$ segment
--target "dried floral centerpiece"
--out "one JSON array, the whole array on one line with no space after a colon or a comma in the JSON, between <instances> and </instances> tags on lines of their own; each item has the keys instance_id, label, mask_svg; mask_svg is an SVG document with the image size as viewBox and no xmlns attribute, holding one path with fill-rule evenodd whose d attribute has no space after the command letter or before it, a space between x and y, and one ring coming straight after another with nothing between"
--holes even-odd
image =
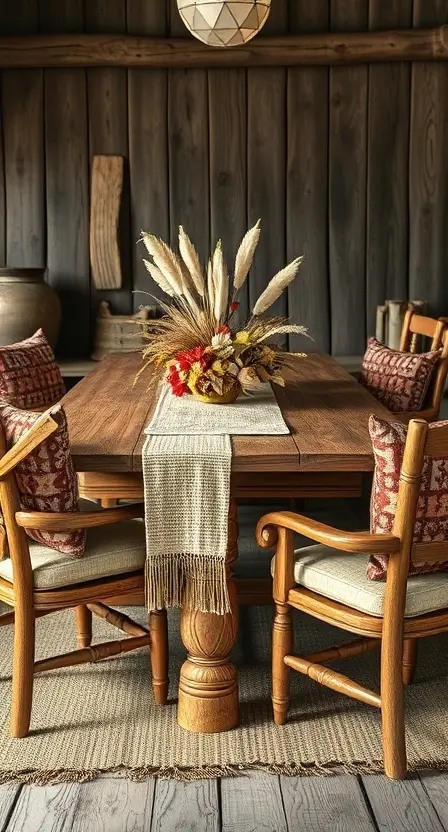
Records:
<instances>
[{"instance_id":1,"label":"dried floral centerpiece","mask_svg":"<svg viewBox=\"0 0 448 832\"><path fill-rule=\"evenodd\" d=\"M284 386L282 370L289 356L305 354L287 352L274 345L271 339L287 333L307 334L305 327L292 324L284 317L262 318L296 276L303 257L297 258L274 276L253 307L252 316L242 328L234 327L234 315L239 306L238 295L248 276L260 235L260 221L245 235L237 253L232 284L224 261L221 241L217 244L208 264L207 275L203 274L196 249L181 226L179 230L179 256L162 241L149 233L142 232L142 239L152 260L144 260L147 270L157 284L171 299L171 303L160 302L165 315L161 318L141 324L143 336L148 342L143 351L144 365L140 373L151 364L159 374L163 374L176 396L191 395L206 403L229 403L235 401L241 392L250 393L262 382L271 382Z\"/></svg>"}]
</instances>

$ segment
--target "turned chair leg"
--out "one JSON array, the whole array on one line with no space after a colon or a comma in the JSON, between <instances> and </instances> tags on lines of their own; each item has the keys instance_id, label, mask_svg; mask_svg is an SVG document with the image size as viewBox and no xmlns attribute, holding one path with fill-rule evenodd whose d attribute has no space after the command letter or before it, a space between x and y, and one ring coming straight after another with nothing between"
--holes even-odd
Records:
<instances>
[{"instance_id":1,"label":"turned chair leg","mask_svg":"<svg viewBox=\"0 0 448 832\"><path fill-rule=\"evenodd\" d=\"M77 644L79 648L90 647L92 640L92 612L84 605L80 605L75 608L76 620Z\"/></svg>"},{"instance_id":2,"label":"turned chair leg","mask_svg":"<svg viewBox=\"0 0 448 832\"><path fill-rule=\"evenodd\" d=\"M276 609L273 628L272 655L272 699L274 720L277 725L283 725L286 721L290 698L290 669L284 662L284 657L293 653L293 627L290 609L287 604L276 603Z\"/></svg>"},{"instance_id":3,"label":"turned chair leg","mask_svg":"<svg viewBox=\"0 0 448 832\"><path fill-rule=\"evenodd\" d=\"M15 610L14 645L13 663L12 686L11 735L15 738L22 738L28 735L30 725L33 690L35 646L35 619L34 610L32 606Z\"/></svg>"},{"instance_id":4,"label":"turned chair leg","mask_svg":"<svg viewBox=\"0 0 448 832\"><path fill-rule=\"evenodd\" d=\"M149 620L149 628L151 636L150 649L150 655L152 674L152 681L154 697L157 704L166 705L168 694L169 681L168 674L168 637L167 614L166 610L150 611Z\"/></svg>"},{"instance_id":5,"label":"turned chair leg","mask_svg":"<svg viewBox=\"0 0 448 832\"><path fill-rule=\"evenodd\" d=\"M404 641L403 654L403 682L406 686L412 683L416 666L418 643L418 639L407 639Z\"/></svg>"},{"instance_id":6,"label":"turned chair leg","mask_svg":"<svg viewBox=\"0 0 448 832\"><path fill-rule=\"evenodd\" d=\"M407 765L405 737L404 693L402 675L403 661L402 650L397 650L394 656L387 655L383 642L381 658L381 698L382 732L385 774L391 779L405 779L407 772Z\"/></svg>"}]
</instances>

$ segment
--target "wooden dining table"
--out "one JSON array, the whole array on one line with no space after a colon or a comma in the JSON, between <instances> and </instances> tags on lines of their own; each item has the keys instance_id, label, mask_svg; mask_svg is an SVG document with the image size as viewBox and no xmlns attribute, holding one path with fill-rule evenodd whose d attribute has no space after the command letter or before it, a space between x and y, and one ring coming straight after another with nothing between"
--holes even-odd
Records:
<instances>
[{"instance_id":1,"label":"wooden dining table","mask_svg":"<svg viewBox=\"0 0 448 832\"><path fill-rule=\"evenodd\" d=\"M290 433L285 436L232 436L232 466L227 563L227 574L231 611L223 616L186 609L181 609L181 636L188 655L180 673L178 719L183 728L200 732L224 731L235 727L239 719L237 672L229 657L238 633L238 603L264 603L272 598L270 579L234 580L233 566L238 554L237 499L273 498L352 497L361 495L364 475L373 469L373 459L368 431L368 417L372 413L389 420L391 415L350 375L331 356L313 354L296 360L288 373L286 388L274 387L277 399ZM141 366L141 355L133 353L109 355L83 380L67 393L63 400L68 419L72 453L79 476L81 494L101 499L105 503L119 499L143 498L142 450L145 439L144 431L150 420L158 398L158 387L150 384L150 373L145 371L134 385L134 379ZM144 604L143 596L113 599L118 604Z\"/></svg>"}]
</instances>

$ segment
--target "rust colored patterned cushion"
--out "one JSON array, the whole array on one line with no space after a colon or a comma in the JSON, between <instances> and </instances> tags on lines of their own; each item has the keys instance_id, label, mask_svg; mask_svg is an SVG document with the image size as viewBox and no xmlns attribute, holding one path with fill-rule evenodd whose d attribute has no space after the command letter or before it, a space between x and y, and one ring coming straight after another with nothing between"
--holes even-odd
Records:
<instances>
[{"instance_id":1,"label":"rust colored patterned cushion","mask_svg":"<svg viewBox=\"0 0 448 832\"><path fill-rule=\"evenodd\" d=\"M368 342L368 346L362 362L361 382L365 388L391 412L414 412L422 410L433 370L440 356L440 351L418 354L406 353L394 350L384 345L372 336Z\"/></svg>"},{"instance_id":2,"label":"rust colored patterned cushion","mask_svg":"<svg viewBox=\"0 0 448 832\"><path fill-rule=\"evenodd\" d=\"M69 513L78 511L78 484L70 453L69 440L66 416L63 408L57 408L52 416L58 423L58 429L17 465L14 471L22 509L26 510L48 512L65 512ZM84 554L86 537L85 530L78 530L67 532L52 532L33 530L26 530L28 535L34 540L66 555L80 557ZM12 447L26 431L30 429L42 415L41 413L17 409L11 405L0 403L0 418L6 438L8 448Z\"/></svg>"},{"instance_id":3,"label":"rust colored patterned cushion","mask_svg":"<svg viewBox=\"0 0 448 832\"><path fill-rule=\"evenodd\" d=\"M376 533L388 533L392 531L397 505L399 479L407 433L407 428L400 423L390 423L375 416L370 416L369 427L375 461L371 501L371 532ZM415 542L431 542L448 539L448 457L434 458L425 456L413 538ZM386 576L388 555L371 555L367 570L367 577L372 580L383 580ZM418 567L411 567L409 574L413 575L428 572L442 571L448 569L448 562L432 564L423 564ZM429 430L436 430L440 425L448 422L439 422L429 425Z\"/></svg>"},{"instance_id":4,"label":"rust colored patterned cushion","mask_svg":"<svg viewBox=\"0 0 448 832\"><path fill-rule=\"evenodd\" d=\"M41 328L29 339L7 346L0 346L0 399L18 408L31 409L45 408L59 401L65 393L65 389L61 374L52 350Z\"/></svg>"}]
</instances>

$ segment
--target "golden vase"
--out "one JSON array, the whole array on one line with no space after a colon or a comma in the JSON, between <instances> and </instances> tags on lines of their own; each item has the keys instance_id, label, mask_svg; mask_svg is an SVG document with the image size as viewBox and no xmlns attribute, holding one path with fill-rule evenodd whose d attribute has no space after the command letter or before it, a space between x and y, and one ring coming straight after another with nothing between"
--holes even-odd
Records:
<instances>
[{"instance_id":1,"label":"golden vase","mask_svg":"<svg viewBox=\"0 0 448 832\"><path fill-rule=\"evenodd\" d=\"M221 395L215 392L214 393L206 394L200 393L193 385L190 387L192 394L195 399L204 403L217 404L229 404L235 402L242 390L240 383L236 379L235 382L226 392Z\"/></svg>"}]
</instances>

